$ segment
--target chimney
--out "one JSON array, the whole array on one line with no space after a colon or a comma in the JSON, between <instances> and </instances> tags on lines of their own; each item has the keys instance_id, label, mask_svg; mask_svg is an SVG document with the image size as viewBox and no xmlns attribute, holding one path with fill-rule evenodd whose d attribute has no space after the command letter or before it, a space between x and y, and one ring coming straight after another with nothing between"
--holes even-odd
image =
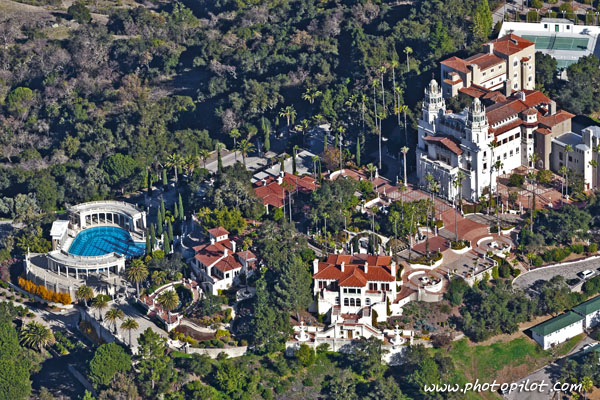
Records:
<instances>
[{"instance_id":1,"label":"chimney","mask_svg":"<svg viewBox=\"0 0 600 400\"><path fill-rule=\"evenodd\" d=\"M511 95L512 89L512 83L510 79L507 79L505 82L505 97L509 97Z\"/></svg>"},{"instance_id":2,"label":"chimney","mask_svg":"<svg viewBox=\"0 0 600 400\"><path fill-rule=\"evenodd\" d=\"M277 182L280 186L283 182L283 178L282 176L278 176L277 178Z\"/></svg>"},{"instance_id":3,"label":"chimney","mask_svg":"<svg viewBox=\"0 0 600 400\"><path fill-rule=\"evenodd\" d=\"M364 268L365 275L366 274L368 274L368 262L365 261Z\"/></svg>"},{"instance_id":4,"label":"chimney","mask_svg":"<svg viewBox=\"0 0 600 400\"><path fill-rule=\"evenodd\" d=\"M230 241L232 249L232 254L235 253L236 253L236 242L233 240Z\"/></svg>"},{"instance_id":5,"label":"chimney","mask_svg":"<svg viewBox=\"0 0 600 400\"><path fill-rule=\"evenodd\" d=\"M215 244L215 239L211 234L210 239L210 243L211 245Z\"/></svg>"},{"instance_id":6,"label":"chimney","mask_svg":"<svg viewBox=\"0 0 600 400\"><path fill-rule=\"evenodd\" d=\"M553 100L551 100L549 104L549 109L550 115L555 115L556 113L556 109L557 105L555 101Z\"/></svg>"},{"instance_id":7,"label":"chimney","mask_svg":"<svg viewBox=\"0 0 600 400\"><path fill-rule=\"evenodd\" d=\"M227 257L228 255L228 250L226 247L224 250L224 257Z\"/></svg>"},{"instance_id":8,"label":"chimney","mask_svg":"<svg viewBox=\"0 0 600 400\"><path fill-rule=\"evenodd\" d=\"M391 263L390 270L390 274L394 277L396 277L396 264L393 260Z\"/></svg>"},{"instance_id":9,"label":"chimney","mask_svg":"<svg viewBox=\"0 0 600 400\"><path fill-rule=\"evenodd\" d=\"M493 42L491 42L486 44L488 54L493 54L494 50L494 46Z\"/></svg>"},{"instance_id":10,"label":"chimney","mask_svg":"<svg viewBox=\"0 0 600 400\"><path fill-rule=\"evenodd\" d=\"M345 262L342 262L341 265L341 272L345 272Z\"/></svg>"},{"instance_id":11,"label":"chimney","mask_svg":"<svg viewBox=\"0 0 600 400\"><path fill-rule=\"evenodd\" d=\"M526 99L526 97L525 92L521 91L520 90L517 94L518 97L521 101L525 101Z\"/></svg>"},{"instance_id":12,"label":"chimney","mask_svg":"<svg viewBox=\"0 0 600 400\"><path fill-rule=\"evenodd\" d=\"M313 273L316 274L317 274L319 269L318 266L319 262L318 258L315 258L313 261Z\"/></svg>"}]
</instances>

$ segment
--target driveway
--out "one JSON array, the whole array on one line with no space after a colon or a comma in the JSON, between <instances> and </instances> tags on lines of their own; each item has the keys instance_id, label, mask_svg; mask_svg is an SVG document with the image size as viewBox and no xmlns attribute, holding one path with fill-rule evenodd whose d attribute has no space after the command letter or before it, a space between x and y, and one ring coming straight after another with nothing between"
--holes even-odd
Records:
<instances>
[{"instance_id":1,"label":"driveway","mask_svg":"<svg viewBox=\"0 0 600 400\"><path fill-rule=\"evenodd\" d=\"M592 277L600 273L598 269L600 266L600 258L596 257L563 265L559 265L552 267L546 267L531 271L521 275L513 280L513 285L524 290L530 289L537 281L548 281L558 275L562 275L567 281L574 278L579 278L578 273L588 269L596 272Z\"/></svg>"}]
</instances>

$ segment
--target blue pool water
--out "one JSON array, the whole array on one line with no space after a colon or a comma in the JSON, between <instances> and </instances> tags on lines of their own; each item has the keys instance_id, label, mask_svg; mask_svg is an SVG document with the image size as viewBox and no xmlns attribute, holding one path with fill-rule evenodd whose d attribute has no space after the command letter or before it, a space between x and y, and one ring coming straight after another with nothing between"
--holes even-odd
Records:
<instances>
[{"instance_id":1,"label":"blue pool water","mask_svg":"<svg viewBox=\"0 0 600 400\"><path fill-rule=\"evenodd\" d=\"M133 241L128 231L117 227L93 227L80 232L75 238L68 251L71 254L81 256L97 256L107 254L113 252L124 255L129 258L143 255L145 252L145 243L138 243Z\"/></svg>"}]
</instances>

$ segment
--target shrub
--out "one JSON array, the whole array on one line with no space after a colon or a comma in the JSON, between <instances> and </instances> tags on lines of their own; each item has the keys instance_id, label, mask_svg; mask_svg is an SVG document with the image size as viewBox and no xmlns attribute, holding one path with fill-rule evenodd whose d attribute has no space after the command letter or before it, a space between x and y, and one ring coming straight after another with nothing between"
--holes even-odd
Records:
<instances>
[{"instance_id":1,"label":"shrub","mask_svg":"<svg viewBox=\"0 0 600 400\"><path fill-rule=\"evenodd\" d=\"M90 22L92 18L91 19L91 14L88 8L81 2L77 2L68 7L67 13L77 22L81 24Z\"/></svg>"},{"instance_id":2,"label":"shrub","mask_svg":"<svg viewBox=\"0 0 600 400\"><path fill-rule=\"evenodd\" d=\"M533 264L535 267L539 267L539 266L543 265L544 261L540 256L536 256L533 260Z\"/></svg>"},{"instance_id":3,"label":"shrub","mask_svg":"<svg viewBox=\"0 0 600 400\"><path fill-rule=\"evenodd\" d=\"M587 252L592 253L596 253L598 250L598 244L594 243L591 243L591 244L587 246Z\"/></svg>"},{"instance_id":4,"label":"shrub","mask_svg":"<svg viewBox=\"0 0 600 400\"><path fill-rule=\"evenodd\" d=\"M19 286L24 290L28 292L36 295L47 301L64 304L65 305L72 303L72 299L68 293L58 293L47 289L42 285L37 285L31 281L30 281L19 276L18 281Z\"/></svg>"},{"instance_id":5,"label":"shrub","mask_svg":"<svg viewBox=\"0 0 600 400\"><path fill-rule=\"evenodd\" d=\"M457 241L452 241L451 244L451 248L454 250L460 250L465 248L469 246L471 244L466 240L461 240Z\"/></svg>"},{"instance_id":6,"label":"shrub","mask_svg":"<svg viewBox=\"0 0 600 400\"><path fill-rule=\"evenodd\" d=\"M517 268L512 269L512 273L511 271L513 277L515 277L515 278L519 276L521 272L521 270Z\"/></svg>"},{"instance_id":7,"label":"shrub","mask_svg":"<svg viewBox=\"0 0 600 400\"><path fill-rule=\"evenodd\" d=\"M574 253L578 254L582 254L584 251L584 245L582 244L573 244L570 246L570 250Z\"/></svg>"},{"instance_id":8,"label":"shrub","mask_svg":"<svg viewBox=\"0 0 600 400\"><path fill-rule=\"evenodd\" d=\"M511 268L509 264L504 262L498 268L499 276L503 278L507 278L509 277L511 273Z\"/></svg>"},{"instance_id":9,"label":"shrub","mask_svg":"<svg viewBox=\"0 0 600 400\"><path fill-rule=\"evenodd\" d=\"M448 346L451 342L451 337L447 334L438 334L434 336L433 335L432 342L433 346L437 348L440 348Z\"/></svg>"},{"instance_id":10,"label":"shrub","mask_svg":"<svg viewBox=\"0 0 600 400\"><path fill-rule=\"evenodd\" d=\"M516 174L512 174L509 179L509 183L511 186L520 187L524 184L524 181L525 179L523 175L518 174L514 173Z\"/></svg>"},{"instance_id":11,"label":"shrub","mask_svg":"<svg viewBox=\"0 0 600 400\"><path fill-rule=\"evenodd\" d=\"M314 384L311 377L306 377L302 382L304 386L309 387L313 386Z\"/></svg>"}]
</instances>

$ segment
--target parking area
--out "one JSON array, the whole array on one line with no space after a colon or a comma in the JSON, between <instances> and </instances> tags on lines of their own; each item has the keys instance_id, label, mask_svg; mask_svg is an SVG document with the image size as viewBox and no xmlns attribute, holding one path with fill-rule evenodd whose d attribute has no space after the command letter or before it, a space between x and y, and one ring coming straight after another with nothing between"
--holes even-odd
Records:
<instances>
[{"instance_id":1,"label":"parking area","mask_svg":"<svg viewBox=\"0 0 600 400\"><path fill-rule=\"evenodd\" d=\"M558 275L564 276L565 280L570 283L574 283L576 279L581 280L575 284L580 284L583 278L580 275L583 271L590 270L595 273L587 278L589 279L600 274L600 258L588 259L564 265L559 265L552 267L548 267L542 268L525 273L516 278L513 282L514 286L522 289L527 290L535 286L538 281L547 281Z\"/></svg>"}]
</instances>

